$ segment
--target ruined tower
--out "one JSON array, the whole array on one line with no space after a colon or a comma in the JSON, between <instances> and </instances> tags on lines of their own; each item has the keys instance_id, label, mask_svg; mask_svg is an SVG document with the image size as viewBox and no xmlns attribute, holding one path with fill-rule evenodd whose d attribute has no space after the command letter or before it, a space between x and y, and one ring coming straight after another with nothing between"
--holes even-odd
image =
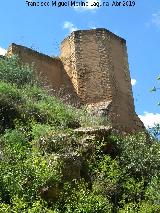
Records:
<instances>
[{"instance_id":1,"label":"ruined tower","mask_svg":"<svg viewBox=\"0 0 160 213\"><path fill-rule=\"evenodd\" d=\"M57 95L61 91L63 91L59 94L65 97L69 94L69 103L76 105L86 105L93 113L97 113L101 115L112 124L113 127L121 131L129 132L138 131L144 131L144 126L143 124L135 112L129 68L127 52L126 41L122 38L105 29L88 30L79 30L74 32L61 43L61 58L54 58L50 57L26 47L16 44L12 44L9 48L6 56L10 56L16 54L19 56L23 63L33 64L42 78L39 78L43 81L47 78L44 85L50 86L53 91L53 95Z\"/></svg>"},{"instance_id":2,"label":"ruined tower","mask_svg":"<svg viewBox=\"0 0 160 213\"><path fill-rule=\"evenodd\" d=\"M97 112L105 115L115 128L128 132L135 131L140 131L144 129L144 125L143 124L135 112L129 68L127 52L126 41L122 38L105 29L88 30L79 30L74 32L61 43L61 58L64 64L64 68L69 76L78 95L88 107Z\"/></svg>"}]
</instances>

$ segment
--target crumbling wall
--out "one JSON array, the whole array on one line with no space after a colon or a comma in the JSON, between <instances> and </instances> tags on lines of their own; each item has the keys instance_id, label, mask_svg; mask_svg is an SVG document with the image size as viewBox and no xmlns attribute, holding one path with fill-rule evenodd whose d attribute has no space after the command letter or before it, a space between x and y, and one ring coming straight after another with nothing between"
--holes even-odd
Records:
<instances>
[{"instance_id":1,"label":"crumbling wall","mask_svg":"<svg viewBox=\"0 0 160 213\"><path fill-rule=\"evenodd\" d=\"M126 41L105 29L97 29L93 30L81 30L73 32L71 35L62 42L61 55L65 70L67 70L76 90L78 95L88 106L96 111L101 110L103 111L105 115L111 122L114 127L120 129L120 128L126 131L138 130L142 130L144 128L143 124L138 117L135 112L129 69L127 52Z\"/></svg>"},{"instance_id":2,"label":"crumbling wall","mask_svg":"<svg viewBox=\"0 0 160 213\"><path fill-rule=\"evenodd\" d=\"M46 55L38 52L26 47L19 45L15 44L11 44L8 50L7 55L8 57L14 54L14 55L18 55L18 57L23 61L21 62L26 63L30 65L33 64L39 78L43 83L45 87L47 87L51 90L53 94L63 98L64 99L72 104L73 104L77 105L80 100L75 91L72 83L69 77L64 69L63 64L59 58L53 58Z\"/></svg>"}]
</instances>

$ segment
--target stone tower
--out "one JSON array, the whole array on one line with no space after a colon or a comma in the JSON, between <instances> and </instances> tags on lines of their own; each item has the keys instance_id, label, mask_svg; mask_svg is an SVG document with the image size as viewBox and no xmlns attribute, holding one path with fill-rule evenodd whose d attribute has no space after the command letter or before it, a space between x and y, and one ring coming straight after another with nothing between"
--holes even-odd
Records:
<instances>
[{"instance_id":1,"label":"stone tower","mask_svg":"<svg viewBox=\"0 0 160 213\"><path fill-rule=\"evenodd\" d=\"M120 130L128 132L145 130L143 124L135 112L129 68L126 41L122 38L105 29L88 30L79 30L74 32L61 43L61 57L66 71L72 82L77 94L89 108L102 114L105 115L112 124L112 126Z\"/></svg>"}]
</instances>

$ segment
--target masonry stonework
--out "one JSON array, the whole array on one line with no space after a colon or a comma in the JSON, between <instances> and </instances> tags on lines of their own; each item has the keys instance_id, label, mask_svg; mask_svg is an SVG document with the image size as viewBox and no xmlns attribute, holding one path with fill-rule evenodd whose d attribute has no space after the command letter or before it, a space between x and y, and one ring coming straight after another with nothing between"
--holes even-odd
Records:
<instances>
[{"instance_id":1,"label":"masonry stonework","mask_svg":"<svg viewBox=\"0 0 160 213\"><path fill-rule=\"evenodd\" d=\"M68 102L74 105L75 104L76 105L81 101L74 89L72 82L64 69L64 67L62 61L58 58L54 58L38 52L26 47L12 43L9 47L6 56L17 55L21 60L24 64L28 64L33 65L33 66L37 72L37 74L39 78L43 83L43 85L49 89L53 95L55 95L64 99Z\"/></svg>"},{"instance_id":2,"label":"masonry stonework","mask_svg":"<svg viewBox=\"0 0 160 213\"><path fill-rule=\"evenodd\" d=\"M143 124L135 112L129 68L126 41L122 38L105 29L101 29L89 30L79 30L71 33L61 44L61 52L60 59L50 57L19 45L12 44L9 49L7 55L18 54L22 61L22 62L31 64L33 61L38 72L42 76L41 80L47 78L47 85L50 85L55 92L55 95L61 88L63 92L63 96L69 94L71 104L75 104L86 105L93 113L97 113L103 116L110 121L113 127L121 131L129 132L138 131L144 131L144 126Z\"/></svg>"},{"instance_id":3,"label":"masonry stonework","mask_svg":"<svg viewBox=\"0 0 160 213\"><path fill-rule=\"evenodd\" d=\"M106 114L106 116L115 128L123 130L127 132L141 130L145 127L138 117L135 112L129 69L127 52L126 41L105 29L97 29L93 30L81 30L73 32L70 36L63 41L61 47L61 56L65 69L73 83L75 89L78 95L89 108L99 113Z\"/></svg>"}]
</instances>

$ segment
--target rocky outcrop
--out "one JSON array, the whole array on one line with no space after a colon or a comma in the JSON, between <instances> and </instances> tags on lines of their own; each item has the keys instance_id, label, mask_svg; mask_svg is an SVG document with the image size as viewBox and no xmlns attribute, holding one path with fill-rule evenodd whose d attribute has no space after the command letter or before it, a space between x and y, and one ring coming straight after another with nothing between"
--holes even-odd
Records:
<instances>
[{"instance_id":1,"label":"rocky outcrop","mask_svg":"<svg viewBox=\"0 0 160 213\"><path fill-rule=\"evenodd\" d=\"M66 134L62 136L62 135L58 136L62 139L61 143L67 143L68 140L72 141L62 152L61 150L61 154L54 154L62 166L61 168L62 172L61 184L57 184L51 181L47 183L43 186L41 187L40 192L41 197L46 200L51 202L57 200L63 188L63 183L65 182L69 182L74 184L74 180L79 180L83 179L87 182L88 182L89 187L91 187L91 178L88 170L87 159L89 159L96 150L95 149L95 145L96 141L101 142L105 139L111 134L112 128L108 126L96 126L98 127L93 127L79 128L75 129L72 134ZM102 148L101 152L107 153L112 155L115 151L116 147L115 148L113 144L106 143ZM46 151L49 149L45 149Z\"/></svg>"}]
</instances>

